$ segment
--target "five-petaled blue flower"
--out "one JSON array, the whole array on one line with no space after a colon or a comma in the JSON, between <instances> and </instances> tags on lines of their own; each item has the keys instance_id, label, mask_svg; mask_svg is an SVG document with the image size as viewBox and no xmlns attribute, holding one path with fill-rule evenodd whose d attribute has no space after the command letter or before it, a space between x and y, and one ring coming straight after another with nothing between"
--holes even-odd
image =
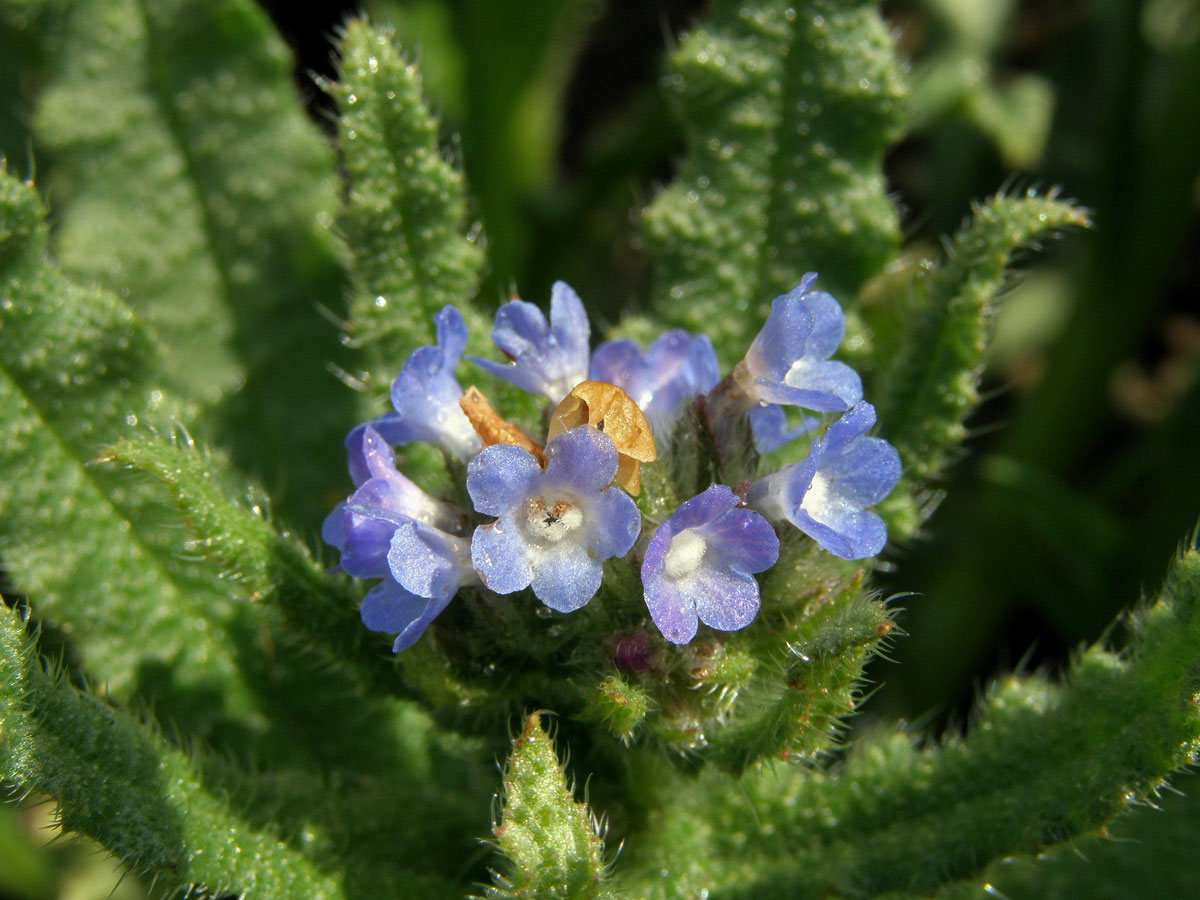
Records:
<instances>
[{"instance_id":1,"label":"five-petaled blue flower","mask_svg":"<svg viewBox=\"0 0 1200 900\"><path fill-rule=\"evenodd\" d=\"M831 425L821 439L815 442L805 460L759 479L747 492L746 503L773 520L786 520L812 538L825 550L843 559L858 559L878 555L886 542L886 527L881 517L867 508L884 499L896 485L902 472L898 452L883 439L865 436L876 420L874 406L861 402Z\"/></svg>"},{"instance_id":2,"label":"five-petaled blue flower","mask_svg":"<svg viewBox=\"0 0 1200 900\"><path fill-rule=\"evenodd\" d=\"M349 454L351 475L358 488L326 518L321 532L324 540L341 551L340 567L355 577L384 579L365 598L359 614L368 628L396 634L395 651L411 646L462 585L479 581L469 561L469 540L457 534L465 528L466 516L454 507L428 495L396 469L394 452L380 433L370 425L355 430Z\"/></svg>"},{"instance_id":3,"label":"five-petaled blue flower","mask_svg":"<svg viewBox=\"0 0 1200 900\"><path fill-rule=\"evenodd\" d=\"M611 439L592 426L582 426L559 435L545 448L546 466L544 470L530 452L509 444L496 444L485 448L468 466L467 489L478 513L497 517L497 521L476 528L471 545L472 560L486 588L503 595L531 586L536 597L552 609L568 613L586 604L601 586L602 560L628 553L640 532L641 517L633 500L618 488L610 487L618 467L618 453Z\"/></svg>"},{"instance_id":4,"label":"five-petaled blue flower","mask_svg":"<svg viewBox=\"0 0 1200 900\"><path fill-rule=\"evenodd\" d=\"M569 286L560 281L552 286L549 324L539 307L525 301L513 300L502 305L497 312L492 333L493 342L510 359L511 363L499 363L482 358L470 357L478 366L532 394L540 394L556 405L578 384L588 378L589 340L590 328L582 302Z\"/></svg>"},{"instance_id":5,"label":"five-petaled blue flower","mask_svg":"<svg viewBox=\"0 0 1200 900\"><path fill-rule=\"evenodd\" d=\"M392 445L419 441L437 445L450 455L466 463L483 445L458 403L463 391L454 372L466 346L467 329L461 314L453 306L446 306L436 315L437 345L420 347L412 353L392 385L391 398L394 410L369 423ZM347 437L346 444L351 456L351 466L355 467L354 448L359 444L359 433L364 426L359 426Z\"/></svg>"},{"instance_id":6,"label":"five-petaled blue flower","mask_svg":"<svg viewBox=\"0 0 1200 900\"><path fill-rule=\"evenodd\" d=\"M753 341L743 360L734 370L733 377L750 402L792 405L825 412L845 411L862 399L862 384L859 375L847 364L831 359L843 336L845 325L841 307L830 294L810 289L817 276L809 272L792 291L774 299L769 317Z\"/></svg>"},{"instance_id":7,"label":"five-petaled blue flower","mask_svg":"<svg viewBox=\"0 0 1200 900\"><path fill-rule=\"evenodd\" d=\"M720 378L718 360L709 338L704 335L694 337L682 330L671 330L660 336L644 352L631 340L612 341L601 344L591 356L590 380L611 383L623 389L645 414L654 432L661 440L669 435L669 428L685 400L707 392L717 384Z\"/></svg>"},{"instance_id":8,"label":"five-petaled blue flower","mask_svg":"<svg viewBox=\"0 0 1200 900\"><path fill-rule=\"evenodd\" d=\"M685 645L697 634L698 620L713 628L728 631L743 628L753 620L760 606L758 583L752 575L774 566L779 554L779 541L772 526L756 512L738 507L738 497L725 485L713 485L697 496L683 502L669 518L660 524L647 546L641 569L645 600L654 623L668 641Z\"/></svg>"}]
</instances>

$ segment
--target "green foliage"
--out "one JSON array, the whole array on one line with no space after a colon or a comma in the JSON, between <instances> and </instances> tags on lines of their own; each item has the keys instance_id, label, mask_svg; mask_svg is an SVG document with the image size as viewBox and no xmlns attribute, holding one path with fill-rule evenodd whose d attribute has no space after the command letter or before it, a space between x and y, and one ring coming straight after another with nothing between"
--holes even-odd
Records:
<instances>
[{"instance_id":1,"label":"green foliage","mask_svg":"<svg viewBox=\"0 0 1200 900\"><path fill-rule=\"evenodd\" d=\"M329 88L339 102L339 135L350 186L341 228L352 254L355 288L350 309L349 334L365 351L372 383L386 388L409 353L418 346L434 342L433 316L446 305L457 305L469 315L484 257L476 238L464 234L466 207L462 175L448 162L439 144L437 123L426 106L420 73L395 44L391 34L360 19L349 22L341 41L340 80ZM478 340L487 332L487 321L476 313L467 324Z\"/></svg>"},{"instance_id":2,"label":"green foliage","mask_svg":"<svg viewBox=\"0 0 1200 900\"><path fill-rule=\"evenodd\" d=\"M944 32L938 53L920 62L911 76L914 86L909 127L915 130L927 129L933 121L958 112L994 142L1006 165L1018 169L1028 169L1038 162L1044 151L1054 111L1054 91L1045 77L1027 72L1000 79L993 73L993 61L1014 18L1017 4L1009 0L929 0L924 4L936 28Z\"/></svg>"},{"instance_id":3,"label":"green foliage","mask_svg":"<svg viewBox=\"0 0 1200 900\"><path fill-rule=\"evenodd\" d=\"M23 475L0 480L0 550L15 581L38 598L38 613L89 637L78 650L90 676L104 682L115 698L154 701L164 716L181 720L205 735L225 714L248 714L252 704L225 648L224 630L241 616L222 589L173 558L178 549L164 534L155 498L90 464L102 441L117 437L141 416L171 415L181 410L164 393L151 338L122 303L107 293L79 288L46 259L46 235L41 206L32 188L0 172L0 466Z\"/></svg>"},{"instance_id":4,"label":"green foliage","mask_svg":"<svg viewBox=\"0 0 1200 900\"><path fill-rule=\"evenodd\" d=\"M271 896L345 897L335 882L302 856L270 834L242 822L222 796L205 786L202 775L179 751L172 751L135 721L66 683L61 675L46 669L16 611L0 610L0 680L7 686L0 700L0 770L25 789L42 791L55 799L65 828L98 837L108 849L136 869L170 876L172 881L205 885L218 894L233 886Z\"/></svg>"},{"instance_id":5,"label":"green foliage","mask_svg":"<svg viewBox=\"0 0 1200 900\"><path fill-rule=\"evenodd\" d=\"M679 798L655 816L647 832L655 848L630 844L631 881L652 897L688 897L705 888L712 897L826 897L924 896L953 881L978 878L988 862L1101 831L1119 812L1150 799L1172 771L1193 761L1200 746L1200 720L1196 700L1200 654L1200 553L1191 549L1174 564L1158 601L1132 618L1130 646L1119 652L1096 646L1080 656L1063 686L1037 678L1011 677L993 690L968 734L922 750L902 734L866 739L840 768L825 773L773 766L744 779L745 798L731 796L726 783L709 778L707 805L698 813L695 797L671 783L661 790Z\"/></svg>"},{"instance_id":6,"label":"green foliage","mask_svg":"<svg viewBox=\"0 0 1200 900\"><path fill-rule=\"evenodd\" d=\"M320 493L327 472L339 459L336 381L321 367L298 364L310 354L328 361L338 359L337 330L320 311L341 309L345 283L330 232L337 202L333 153L296 102L288 54L264 13L248 0L173 0L166 2L83 0L55 16L56 29L46 37L41 67L49 74L36 111L33 136L52 164L50 184L56 203L55 251L68 273L121 293L163 341L164 386L207 407L212 426L245 470L264 478L278 510L300 521L315 522L326 504Z\"/></svg>"},{"instance_id":7,"label":"green foliage","mask_svg":"<svg viewBox=\"0 0 1200 900\"><path fill-rule=\"evenodd\" d=\"M1041 234L1070 226L1085 227L1090 223L1085 211L1052 195L1045 198L1032 194L1019 198L1000 195L976 207L970 220L960 230L949 247L946 264L922 275L914 284L917 297L899 352L883 379L884 393L878 404L882 433L899 450L908 480L919 485L937 476L966 434L964 420L978 402L978 382L988 344L995 299L1005 284L1012 254Z\"/></svg>"},{"instance_id":8,"label":"green foliage","mask_svg":"<svg viewBox=\"0 0 1200 900\"><path fill-rule=\"evenodd\" d=\"M162 440L126 439L106 450L103 460L140 468L156 476L165 484L181 513L186 527L196 536L198 548L258 602L270 605L295 637L325 651L332 660L345 661L371 684L396 688L395 667L378 654L378 643L363 629L355 605L355 595L346 581L326 576L304 546L263 519L260 507L248 507L231 496L220 480L236 481L233 473L223 472L221 461L190 446L168 443Z\"/></svg>"},{"instance_id":9,"label":"green foliage","mask_svg":"<svg viewBox=\"0 0 1200 900\"><path fill-rule=\"evenodd\" d=\"M495 884L484 896L501 900L548 898L575 900L616 897L607 884L601 828L585 804L575 800L549 736L544 731L538 713L528 716L505 768L502 816L494 828L496 846L508 861L505 873L495 875Z\"/></svg>"},{"instance_id":10,"label":"green foliage","mask_svg":"<svg viewBox=\"0 0 1200 900\"><path fill-rule=\"evenodd\" d=\"M738 359L766 316L772 298L792 288L808 270L821 273L820 286L846 302L897 253L899 242L898 217L882 179L883 150L900 134L905 93L886 28L871 4L811 0L801 3L717 2L707 23L689 35L673 55L669 86L681 104L690 151L675 180L645 212L647 241L655 255L657 279L656 312L666 322L709 334L726 364Z\"/></svg>"}]
</instances>

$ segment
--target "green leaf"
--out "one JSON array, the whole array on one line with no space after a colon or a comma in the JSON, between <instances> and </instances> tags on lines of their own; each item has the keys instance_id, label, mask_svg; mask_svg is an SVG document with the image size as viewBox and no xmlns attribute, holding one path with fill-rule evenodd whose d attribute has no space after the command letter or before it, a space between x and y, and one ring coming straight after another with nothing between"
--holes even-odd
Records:
<instances>
[{"instance_id":1,"label":"green leaf","mask_svg":"<svg viewBox=\"0 0 1200 900\"><path fill-rule=\"evenodd\" d=\"M704 808L676 786L663 786L670 809L651 818L646 830L654 846L638 852L630 882L654 886L648 897L682 897L702 887L714 898L789 897L875 897L891 893L924 895L952 882L978 878L990 862L1099 832L1118 814L1149 799L1171 773L1195 760L1200 745L1200 553L1191 549L1174 563L1158 602L1130 618L1133 638L1121 654L1096 646L1081 654L1062 686L1036 678L1010 677L992 690L968 735L922 750L906 735L894 734L863 742L840 770L807 773L779 765L744 779L745 798L731 794L727 781L710 778Z\"/></svg>"},{"instance_id":2,"label":"green leaf","mask_svg":"<svg viewBox=\"0 0 1200 900\"><path fill-rule=\"evenodd\" d=\"M565 900L614 897L608 886L600 827L586 805L575 800L551 740L542 727L538 713L529 716L517 740L505 769L502 817L494 828L496 847L509 861L505 873L495 873L495 883L484 895L491 900L558 898Z\"/></svg>"},{"instance_id":3,"label":"green leaf","mask_svg":"<svg viewBox=\"0 0 1200 900\"><path fill-rule=\"evenodd\" d=\"M165 445L154 460L191 491L193 521L227 531L214 545L188 546L176 514L163 503L163 488L95 463L104 444L120 440L146 409L165 416L183 412L158 385L153 344L127 308L108 294L82 291L47 261L40 205L33 190L4 174L0 179L0 470L12 474L0 483L0 550L14 585L30 597L35 613L68 633L85 673L117 698L145 705L174 732L210 741L241 758L337 761L346 767L382 770L397 767L403 733L392 712L364 700L364 688L388 680L386 642L376 642L358 625L352 598L331 589L306 555L248 510L231 510L218 500L228 490L219 467ZM268 603L252 607L216 569L182 560L207 547ZM291 627L279 627L279 609Z\"/></svg>"},{"instance_id":4,"label":"green leaf","mask_svg":"<svg viewBox=\"0 0 1200 900\"><path fill-rule=\"evenodd\" d=\"M883 392L877 405L882 435L899 450L910 488L937 476L966 434L964 420L978 402L978 382L988 343L995 300L1005 284L1013 254L1040 235L1071 226L1088 227L1089 221L1086 211L1051 194L1043 198L1031 193L1023 197L997 196L975 207L971 219L962 227L950 245L946 263L914 283L919 305L911 314L901 348L882 379Z\"/></svg>"},{"instance_id":5,"label":"green leaf","mask_svg":"<svg viewBox=\"0 0 1200 900\"><path fill-rule=\"evenodd\" d=\"M387 390L414 348L435 343L434 316L446 305L456 306L466 320L470 353L492 355L489 319L472 304L484 265L484 254L476 236L467 231L465 189L461 173L448 161L438 142L438 123L429 110L417 66L398 47L390 30L357 18L348 23L341 42L340 80L327 87L339 104L339 135L349 184L341 226L350 250L353 288L346 338L362 355L361 380L367 391L359 415L371 419L387 410ZM533 423L540 412L537 401L510 384L488 377L487 392L509 420ZM446 476L441 455L408 447L404 467L417 481L430 488Z\"/></svg>"},{"instance_id":6,"label":"green leaf","mask_svg":"<svg viewBox=\"0 0 1200 900\"><path fill-rule=\"evenodd\" d=\"M339 104L339 134L349 186L341 227L352 253L354 284L347 334L364 350L371 382L387 388L412 349L435 341L433 316L447 304L455 305L463 312L474 337L487 335L487 321L470 307L483 265L482 248L466 231L466 203L462 175L448 161L438 143L438 124L426 105L419 69L398 49L389 31L356 18L347 24L341 43L340 78L330 89Z\"/></svg>"},{"instance_id":7,"label":"green leaf","mask_svg":"<svg viewBox=\"0 0 1200 900\"><path fill-rule=\"evenodd\" d=\"M222 461L197 449L154 439L125 439L105 451L104 460L141 468L164 482L203 553L218 564L226 575L239 582L256 602L270 606L296 638L324 652L377 689L396 691L400 686L396 667L381 653L380 640L363 626L357 611L356 592L347 581L326 575L302 544L264 519L259 506L248 506L234 498L222 482L237 482L229 473L222 477Z\"/></svg>"},{"instance_id":8,"label":"green leaf","mask_svg":"<svg viewBox=\"0 0 1200 900\"><path fill-rule=\"evenodd\" d=\"M781 563L763 579L763 621L756 630L764 636L756 640L748 636L730 643L751 647L750 654L762 661L745 683L732 686L736 702L731 701L721 726L711 729L702 757L739 776L754 764L771 759L811 759L834 743L863 696L863 668L893 630L890 613L880 601L865 594L864 569L834 561L804 536L786 535Z\"/></svg>"},{"instance_id":9,"label":"green leaf","mask_svg":"<svg viewBox=\"0 0 1200 900\"><path fill-rule=\"evenodd\" d=\"M89 465L102 442L121 434L148 411L168 417L183 411L163 392L153 342L125 305L108 294L79 288L45 259L46 229L34 190L0 170L0 469L8 474L0 481L0 550L15 586L35 598L36 611L88 640L78 647L85 669L116 697L140 696L166 717L187 721L189 732L205 734L226 715L249 716L254 705L219 634L241 615L227 594L170 556L175 534L165 529L156 497L130 487L128 479Z\"/></svg>"},{"instance_id":10,"label":"green leaf","mask_svg":"<svg viewBox=\"0 0 1200 900\"><path fill-rule=\"evenodd\" d=\"M16 611L0 608L0 780L22 792L46 793L56 802L64 829L92 836L127 865L169 886L205 887L217 896L229 894L278 898L371 900L380 896L421 900L462 896L463 856L471 852L471 837L483 824L490 778L480 778L484 768L462 743L431 735L429 721L410 709L411 760L388 775L358 779L326 778L311 771L287 770L242 776L222 758L187 757L126 714L69 685L40 658ZM413 858L433 861L415 868Z\"/></svg>"},{"instance_id":11,"label":"green leaf","mask_svg":"<svg viewBox=\"0 0 1200 900\"><path fill-rule=\"evenodd\" d=\"M183 756L127 716L65 683L61 676L46 668L16 611L0 608L0 776L24 791L40 791L55 799L64 828L94 837L129 866L160 875L172 885L200 884L217 892L252 893L267 897L339 898L347 896L337 882L266 830L246 826L222 796L206 787L198 770Z\"/></svg>"},{"instance_id":12,"label":"green leaf","mask_svg":"<svg viewBox=\"0 0 1200 900\"><path fill-rule=\"evenodd\" d=\"M48 47L45 68L52 75L36 109L34 136L47 159L57 222L55 249L66 271L120 293L163 339L167 386L212 408L213 422L244 469L262 477L281 510L305 522L316 522L326 502L318 490L341 464L337 383L324 368L339 356L337 328L322 316L321 306L338 311L346 287L329 227L337 208L336 171L330 148L298 104L291 78L292 59L262 10L247 0L85 0L72 4Z\"/></svg>"},{"instance_id":13,"label":"green leaf","mask_svg":"<svg viewBox=\"0 0 1200 900\"><path fill-rule=\"evenodd\" d=\"M898 214L888 195L881 169L883 153L901 130L905 89L895 61L892 40L873 3L815 0L785 5L759 0L715 2L708 22L683 40L672 58L668 86L679 98L690 150L674 181L645 212L646 238L656 262L656 312L669 323L709 334L726 363L738 359L765 318L773 297L793 287L808 270L821 273L818 285L846 302L899 251Z\"/></svg>"}]
</instances>

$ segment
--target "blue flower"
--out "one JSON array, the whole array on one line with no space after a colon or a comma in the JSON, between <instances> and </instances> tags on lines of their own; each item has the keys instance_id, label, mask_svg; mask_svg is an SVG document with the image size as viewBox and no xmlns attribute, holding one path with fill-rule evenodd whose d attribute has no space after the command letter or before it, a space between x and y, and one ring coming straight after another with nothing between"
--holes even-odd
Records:
<instances>
[{"instance_id":1,"label":"blue flower","mask_svg":"<svg viewBox=\"0 0 1200 900\"><path fill-rule=\"evenodd\" d=\"M829 412L846 410L862 399L861 378L849 365L831 359L844 333L844 318L839 303L828 293L810 290L817 273L808 273L792 291L775 299L769 317L732 374L735 381L749 399L762 403L776 403Z\"/></svg>"},{"instance_id":2,"label":"blue flower","mask_svg":"<svg viewBox=\"0 0 1200 900\"><path fill-rule=\"evenodd\" d=\"M673 330L661 335L643 353L632 340L611 341L600 345L591 357L590 380L607 382L623 389L639 406L649 421L654 432L662 437L668 436L670 426L685 400L710 391L720 380L717 358L709 337L702 335L693 337L683 330Z\"/></svg>"},{"instance_id":3,"label":"blue flower","mask_svg":"<svg viewBox=\"0 0 1200 900\"><path fill-rule=\"evenodd\" d=\"M785 445L820 426L820 420L813 417L804 417L796 427L789 428L784 408L776 404L760 404L751 408L748 413L755 448L760 455L765 455Z\"/></svg>"},{"instance_id":4,"label":"blue flower","mask_svg":"<svg viewBox=\"0 0 1200 900\"><path fill-rule=\"evenodd\" d=\"M437 346L423 346L413 352L392 385L391 398L395 411L369 422L391 445L420 441L438 445L448 454L464 462L474 456L483 444L458 404L463 392L454 373L466 345L467 331L462 315L452 306L446 306L435 317L437 332ZM360 463L354 459L354 448L360 441L359 433L364 426L359 426L347 436L346 444L351 453L352 472Z\"/></svg>"},{"instance_id":5,"label":"blue flower","mask_svg":"<svg viewBox=\"0 0 1200 900\"><path fill-rule=\"evenodd\" d=\"M419 597L407 591L393 580L387 579L370 590L364 598L360 608L360 616L363 623L370 630L397 635L393 644L393 652L397 653L412 646L449 602L450 598L434 599Z\"/></svg>"},{"instance_id":6,"label":"blue flower","mask_svg":"<svg viewBox=\"0 0 1200 900\"><path fill-rule=\"evenodd\" d=\"M349 453L351 474L358 487L348 500L338 505L323 524L322 538L341 551L340 567L354 577L384 579L366 597L359 612L368 628L399 634L394 649L398 651L412 644L463 584L479 582L470 563L469 540L456 534L465 528L466 518L462 511L430 496L396 470L394 453L385 438L369 424L353 431L354 442Z\"/></svg>"},{"instance_id":7,"label":"blue flower","mask_svg":"<svg viewBox=\"0 0 1200 900\"><path fill-rule=\"evenodd\" d=\"M631 497L610 485L617 471L618 453L611 439L592 426L581 426L557 436L545 448L546 468L542 469L533 455L515 445L497 444L486 447L468 466L467 489L478 512L499 517L495 522L476 528L471 545L471 559L486 588L503 595L530 586L540 601L559 612L570 612L586 604L600 587L603 560L629 552L640 530L640 515Z\"/></svg>"},{"instance_id":8,"label":"blue flower","mask_svg":"<svg viewBox=\"0 0 1200 900\"><path fill-rule=\"evenodd\" d=\"M641 570L645 600L653 621L665 638L675 644L687 644L696 634L699 620L714 629L729 631L743 628L753 620L760 606L758 585L752 574L774 566L779 554L779 541L772 526L753 510L737 508L738 499L728 487L716 484L679 506L671 517L661 523L648 544Z\"/></svg>"},{"instance_id":9,"label":"blue flower","mask_svg":"<svg viewBox=\"0 0 1200 900\"><path fill-rule=\"evenodd\" d=\"M590 330L585 310L579 298L569 286L560 281L552 286L549 325L540 309L531 303L515 300L505 303L497 312L492 333L493 343L513 361L504 364L471 356L472 361L485 370L532 394L540 394L556 405L579 383L587 379Z\"/></svg>"},{"instance_id":10,"label":"blue flower","mask_svg":"<svg viewBox=\"0 0 1200 900\"><path fill-rule=\"evenodd\" d=\"M357 489L348 501L338 504L321 527L324 541L342 551L340 566L351 576L363 578L386 577L389 573L387 554L397 522L411 520L448 532L459 532L465 527L466 518L462 510L430 496L396 469L395 456L387 441L371 424L355 428L347 440L350 472Z\"/></svg>"},{"instance_id":11,"label":"blue flower","mask_svg":"<svg viewBox=\"0 0 1200 900\"><path fill-rule=\"evenodd\" d=\"M880 517L867 509L887 496L899 480L902 469L898 452L884 440L864 435L877 421L872 404L860 402L830 426L820 441L814 443L806 460L756 481L747 492L747 504L772 520L786 520L814 539L825 550L843 559L859 559L877 555L886 543L886 525Z\"/></svg>"}]
</instances>

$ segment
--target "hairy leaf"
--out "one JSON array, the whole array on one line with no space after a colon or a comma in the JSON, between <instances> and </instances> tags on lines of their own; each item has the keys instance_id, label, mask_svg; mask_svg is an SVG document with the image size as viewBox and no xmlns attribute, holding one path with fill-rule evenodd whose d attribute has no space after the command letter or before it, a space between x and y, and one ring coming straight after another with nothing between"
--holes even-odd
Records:
<instances>
[{"instance_id":1,"label":"hairy leaf","mask_svg":"<svg viewBox=\"0 0 1200 900\"><path fill-rule=\"evenodd\" d=\"M385 770L397 767L404 735L392 712L363 702L363 683L386 679L386 645L380 640L374 652L355 622L352 600L340 612L329 594L312 594L324 581L307 557L250 512L220 509L231 532L220 535L226 553L240 552L238 576L274 602L269 606L250 606L231 582L217 579L215 570L181 559L187 536L163 501L163 489L95 462L104 443L120 438L145 410L181 412L158 387L153 344L126 307L108 294L82 291L47 261L40 205L32 189L4 174L0 184L0 468L14 475L0 481L0 550L15 586L29 596L35 612L79 640L73 646L88 677L105 685L113 697L147 705L175 732L212 741L240 756L336 761L346 766ZM198 495L191 515L223 493L220 468L185 455L157 460ZM282 630L269 610L284 607L293 627Z\"/></svg>"},{"instance_id":2,"label":"hairy leaf","mask_svg":"<svg viewBox=\"0 0 1200 900\"><path fill-rule=\"evenodd\" d=\"M365 351L369 373L376 384L387 386L413 348L435 341L433 316L449 303L462 309L474 334L486 334L485 322L470 307L483 263L482 249L465 231L466 207L462 176L446 158L438 143L438 126L425 101L419 70L402 54L388 31L358 19L350 21L342 38L340 80L330 88L339 103L339 132L349 187L341 226L352 253L355 287L350 311L349 334Z\"/></svg>"},{"instance_id":3,"label":"hairy leaf","mask_svg":"<svg viewBox=\"0 0 1200 900\"><path fill-rule=\"evenodd\" d=\"M504 874L496 873L496 884L485 893L487 898L532 900L552 897L572 900L613 897L607 881L600 827L585 804L575 801L550 738L543 729L538 713L528 717L505 769L502 817L494 829L496 846L508 861Z\"/></svg>"},{"instance_id":4,"label":"hairy leaf","mask_svg":"<svg viewBox=\"0 0 1200 900\"><path fill-rule=\"evenodd\" d=\"M104 459L149 471L166 485L205 555L215 560L225 573L241 583L256 601L270 605L299 640L308 641L379 688L396 690L398 677L395 667L381 652L380 641L363 627L357 611L354 593L346 582L326 575L294 536L282 534L262 516L260 509L249 507L231 497L221 482L222 461L195 449L159 440L124 439L105 451Z\"/></svg>"},{"instance_id":5,"label":"hairy leaf","mask_svg":"<svg viewBox=\"0 0 1200 900\"><path fill-rule=\"evenodd\" d=\"M1200 553L1191 549L1174 564L1158 602L1134 616L1130 648L1119 654L1096 646L1080 656L1063 686L1035 678L1009 678L993 690L968 735L922 750L904 735L866 741L841 768L825 774L778 766L744 780L745 798L730 793L728 782L709 781L710 806L699 815L694 801L678 803L648 824L655 851L637 856L636 870L650 897L682 897L704 888L715 898L925 895L953 881L978 877L989 862L1015 854L1030 854L1080 835L1096 833L1118 814L1152 795L1173 771L1193 761L1200 746L1200 714L1196 701L1200 668ZM637 841L630 841L630 854L639 854Z\"/></svg>"},{"instance_id":6,"label":"hairy leaf","mask_svg":"<svg viewBox=\"0 0 1200 900\"><path fill-rule=\"evenodd\" d=\"M237 675L236 664L208 623L229 625L240 614L228 597L171 560L168 545L175 535L164 531L155 499L89 464L103 441L119 435L141 416L179 411L165 395L152 341L127 308L110 295L77 287L45 259L46 231L35 191L0 171L0 469L9 474L0 481L0 551L16 586L35 597L38 613L87 638L78 648L86 669L117 697L141 696L167 717L187 714L190 729L205 734L223 710L247 716L252 708L250 694Z\"/></svg>"},{"instance_id":7,"label":"hairy leaf","mask_svg":"<svg viewBox=\"0 0 1200 900\"><path fill-rule=\"evenodd\" d=\"M765 318L772 298L794 286L808 270L821 273L818 285L846 302L896 254L899 244L898 214L887 194L881 170L883 151L900 133L905 92L888 32L873 3L814 0L786 5L759 0L715 2L709 20L682 42L673 56L668 86L679 98L690 150L673 183L645 212L646 236L657 267L656 311L667 322L709 334L726 363L737 359Z\"/></svg>"},{"instance_id":8,"label":"hairy leaf","mask_svg":"<svg viewBox=\"0 0 1200 900\"><path fill-rule=\"evenodd\" d=\"M337 328L321 314L321 306L338 311L346 287L328 227L336 209L336 174L332 152L298 104L291 81L291 58L262 10L248 0L83 0L68 7L60 29L47 44L45 68L52 75L35 112L35 139L48 160L57 218L56 251L66 271L119 292L165 341L164 373L175 392L211 407L215 425L244 469L263 478L281 510L310 523L320 515L324 474L341 462L336 428L338 385L324 367L338 357Z\"/></svg>"},{"instance_id":9,"label":"hairy leaf","mask_svg":"<svg viewBox=\"0 0 1200 900\"><path fill-rule=\"evenodd\" d=\"M171 885L188 885L220 895L321 898L367 898L377 896L355 873L330 871L309 857L314 841L311 823L293 836L294 843L280 839L278 825L252 823L227 794L229 783L213 788L201 768L128 716L68 684L38 657L34 643L15 611L0 609L0 776L23 792L39 791L56 801L64 828L92 836L132 868L149 873ZM428 874L409 871L402 876L378 875L375 884L386 884L392 897L454 897L454 886Z\"/></svg>"},{"instance_id":10,"label":"hairy leaf","mask_svg":"<svg viewBox=\"0 0 1200 900\"><path fill-rule=\"evenodd\" d=\"M995 300L1004 284L1012 254L1041 234L1072 226L1088 226L1087 212L1066 201L1031 194L1024 197L997 196L978 206L951 243L945 264L916 282L920 305L908 319L908 328L899 352L883 380L884 392L878 404L882 433L900 452L908 484L924 482L940 473L949 455L965 436L964 419L978 402L978 381L990 335L989 328Z\"/></svg>"}]
</instances>

